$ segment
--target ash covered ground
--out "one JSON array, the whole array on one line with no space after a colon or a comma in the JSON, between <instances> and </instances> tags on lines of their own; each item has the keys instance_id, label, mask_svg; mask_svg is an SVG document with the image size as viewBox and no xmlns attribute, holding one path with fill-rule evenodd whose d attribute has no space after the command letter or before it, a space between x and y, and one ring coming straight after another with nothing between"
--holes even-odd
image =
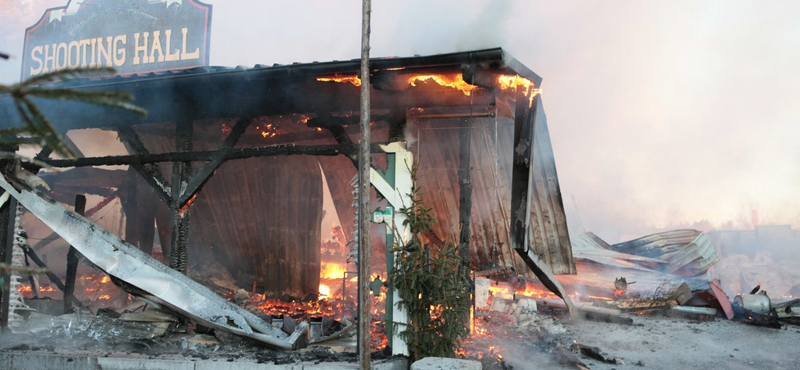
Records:
<instances>
[{"instance_id":1,"label":"ash covered ground","mask_svg":"<svg viewBox=\"0 0 800 370\"><path fill-rule=\"evenodd\" d=\"M312 345L296 351L281 351L268 348L256 341L225 333L174 321L126 321L101 314L96 315L80 310L74 314L55 316L33 314L27 321L33 332L10 334L3 334L0 340L0 352L24 352L74 356L115 357L130 357L146 359L187 359L238 362L272 363L279 364L339 362L357 362L356 353L339 351L332 345ZM371 358L377 360L389 358L385 351L374 351Z\"/></svg>"},{"instance_id":2,"label":"ash covered ground","mask_svg":"<svg viewBox=\"0 0 800 370\"><path fill-rule=\"evenodd\" d=\"M484 369L726 369L800 369L800 354L795 349L800 340L800 326L790 325L777 329L748 325L718 317L704 320L676 317L630 315L633 319L632 325L585 320L572 321L562 316L556 317L540 312L518 312L505 315L487 311L476 316L476 334L464 343L463 357L477 359L483 363Z\"/></svg>"},{"instance_id":3,"label":"ash covered ground","mask_svg":"<svg viewBox=\"0 0 800 370\"><path fill-rule=\"evenodd\" d=\"M800 340L800 326L790 325L777 329L748 325L719 318L700 320L682 317L627 315L633 319L633 325L585 320L571 321L562 313L517 309L511 312L479 311L475 317L474 334L462 343L460 357L480 360L485 370L520 369L694 369L713 368L736 369L800 369L800 354L794 349ZM73 317L73 324L57 325L34 334L3 335L0 345L0 351L119 357L136 357L144 359L185 359L286 364L297 363L356 362L355 353L340 352L325 346L313 346L293 352L273 351L252 341L218 332L204 334L179 325L170 326L167 335L153 335L163 331L152 324L126 322L88 314ZM373 359L387 358L385 351L373 352Z\"/></svg>"}]
</instances>

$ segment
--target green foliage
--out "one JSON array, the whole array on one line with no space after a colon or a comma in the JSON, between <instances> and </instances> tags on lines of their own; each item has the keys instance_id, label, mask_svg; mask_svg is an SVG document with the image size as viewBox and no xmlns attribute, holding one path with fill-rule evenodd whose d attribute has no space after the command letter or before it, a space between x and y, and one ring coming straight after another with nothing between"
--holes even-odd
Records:
<instances>
[{"instance_id":1,"label":"green foliage","mask_svg":"<svg viewBox=\"0 0 800 370\"><path fill-rule=\"evenodd\" d=\"M33 77L25 81L10 86L0 85L0 95L5 94L11 95L16 109L22 119L24 126L4 129L0 130L0 145L8 147L26 143L36 143L43 147L48 147L58 154L70 158L75 157L76 153L64 140L51 122L35 104L31 101L31 97L60 100L72 100L124 109L146 116L146 110L130 103L132 96L126 92L87 91L65 88L49 88L44 85L80 77L104 76L113 74L115 70L108 68L97 68L95 69L72 69L56 71Z\"/></svg>"},{"instance_id":2,"label":"green foliage","mask_svg":"<svg viewBox=\"0 0 800 370\"><path fill-rule=\"evenodd\" d=\"M460 340L469 334L470 283L466 277L459 272L461 261L456 243L446 243L441 248L424 244L420 236L429 231L436 221L431 212L431 208L426 208L419 198L420 188L415 184L411 195L412 203L399 211L408 217L405 223L412 234L408 243L394 248L396 254L394 270L390 278L400 294L400 306L407 310L409 317L409 326L400 334L408 344L413 360L431 356L442 357L455 357L455 352ZM411 173L416 181L416 169Z\"/></svg>"}]
</instances>

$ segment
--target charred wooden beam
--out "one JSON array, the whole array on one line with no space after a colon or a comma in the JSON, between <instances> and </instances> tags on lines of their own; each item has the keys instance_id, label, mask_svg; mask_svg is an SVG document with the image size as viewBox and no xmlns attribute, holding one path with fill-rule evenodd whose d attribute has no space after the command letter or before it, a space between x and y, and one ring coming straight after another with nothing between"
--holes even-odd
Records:
<instances>
[{"instance_id":1,"label":"charred wooden beam","mask_svg":"<svg viewBox=\"0 0 800 370\"><path fill-rule=\"evenodd\" d=\"M0 209L0 239L3 243L3 258L2 262L7 266L10 266L12 261L12 252L14 236L15 218L15 211L17 207L17 202L15 198L11 197ZM3 271L2 292L2 309L0 309L2 316L0 323L3 331L8 331L8 322L10 310L10 275L9 271Z\"/></svg>"},{"instance_id":2,"label":"charred wooden beam","mask_svg":"<svg viewBox=\"0 0 800 370\"><path fill-rule=\"evenodd\" d=\"M43 146L41 151L33 158L40 161L47 159L52 152L53 152L53 148L49 146ZM42 168L38 165L30 162L22 163L22 167L32 173L36 174ZM30 138L37 141L30 144L39 144L41 141L37 138Z\"/></svg>"},{"instance_id":3,"label":"charred wooden beam","mask_svg":"<svg viewBox=\"0 0 800 370\"><path fill-rule=\"evenodd\" d=\"M74 293L75 283L79 258L80 258L79 253L74 246L70 245L67 257L67 266L64 290L64 313L71 313L73 309L70 300L65 297L72 297ZM78 214L83 216L85 212L86 198L84 195L77 195L75 198L75 212Z\"/></svg>"},{"instance_id":4,"label":"charred wooden beam","mask_svg":"<svg viewBox=\"0 0 800 370\"><path fill-rule=\"evenodd\" d=\"M326 127L341 146L347 150L347 154L346 155L357 168L358 166L358 155L357 157L358 148L356 144L352 142L351 137L347 134L342 126L328 126Z\"/></svg>"},{"instance_id":5,"label":"charred wooden beam","mask_svg":"<svg viewBox=\"0 0 800 370\"><path fill-rule=\"evenodd\" d=\"M170 200L170 208L172 215L172 232L171 245L169 259L169 266L178 271L185 274L187 270L189 231L190 212L188 204L184 206L181 205L181 200L183 189L185 189L191 173L191 165L190 161L177 161L173 163L172 182ZM193 121L187 121L176 125L176 148L179 152L188 152L192 150Z\"/></svg>"},{"instance_id":6,"label":"charred wooden beam","mask_svg":"<svg viewBox=\"0 0 800 370\"><path fill-rule=\"evenodd\" d=\"M360 120L360 115L344 116L333 116L327 112L323 112L316 117L311 119L307 123L308 127L318 127L329 128L335 126L350 126L357 125ZM373 119L377 120L380 118L376 117Z\"/></svg>"},{"instance_id":7,"label":"charred wooden beam","mask_svg":"<svg viewBox=\"0 0 800 370\"><path fill-rule=\"evenodd\" d=\"M460 267L462 275L464 275L466 279L470 280L470 239L471 233L470 220L472 212L472 182L470 170L471 144L471 122L468 120L462 120L460 124L459 135L459 167L458 171L459 191L459 219L461 228L459 242L460 243L459 252L462 262Z\"/></svg>"},{"instance_id":8,"label":"charred wooden beam","mask_svg":"<svg viewBox=\"0 0 800 370\"><path fill-rule=\"evenodd\" d=\"M252 121L252 117L243 117L238 120L225 140L218 149L213 159L194 174L189 179L185 190L178 201L178 206L183 207L197 194L198 194L207 181L213 176L215 170L225 162L225 154L229 152L236 144Z\"/></svg>"},{"instance_id":9,"label":"charred wooden beam","mask_svg":"<svg viewBox=\"0 0 800 370\"><path fill-rule=\"evenodd\" d=\"M46 264L43 262L33 250L32 248L28 247L22 247L23 251L27 257L31 259L36 265L42 268L47 268ZM46 275L57 288L63 292L65 290L65 286L63 282L55 274L48 270Z\"/></svg>"},{"instance_id":10,"label":"charred wooden beam","mask_svg":"<svg viewBox=\"0 0 800 370\"><path fill-rule=\"evenodd\" d=\"M407 119L406 110L394 109L396 110L392 110L385 120L389 124L390 128L388 140L389 142L393 142L406 141L405 134Z\"/></svg>"},{"instance_id":11,"label":"charred wooden beam","mask_svg":"<svg viewBox=\"0 0 800 370\"><path fill-rule=\"evenodd\" d=\"M152 254L154 242L155 227L154 224L154 209L159 206L159 200L152 196L152 190L140 178L131 165L127 171L133 175L127 177L127 184L119 190L122 210L125 215L125 229L126 241L134 245L148 255Z\"/></svg>"},{"instance_id":12,"label":"charred wooden beam","mask_svg":"<svg viewBox=\"0 0 800 370\"><path fill-rule=\"evenodd\" d=\"M114 156L72 159L50 160L44 161L49 165L60 168L69 167L101 166L110 165L140 165L164 162L207 161L211 161L217 152L216 150L208 151L174 152L168 153L133 155ZM224 155L224 160L258 157L288 155L335 156L347 153L346 149L339 145L297 146L291 145L278 145L232 149ZM377 144L373 144L372 152L381 152Z\"/></svg>"},{"instance_id":13,"label":"charred wooden beam","mask_svg":"<svg viewBox=\"0 0 800 370\"><path fill-rule=\"evenodd\" d=\"M152 163L144 162L136 163L133 162L120 164L128 164L134 167L162 200L169 205L170 197L171 190L170 186L167 182L157 165ZM120 138L136 155L129 157L136 157L149 155L149 153L132 127L128 126L118 128ZM75 165L77 168L81 165Z\"/></svg>"},{"instance_id":14,"label":"charred wooden beam","mask_svg":"<svg viewBox=\"0 0 800 370\"><path fill-rule=\"evenodd\" d=\"M516 95L516 103L514 127L514 146L512 170L510 230L511 235L510 242L515 249L524 251L527 247L526 243L530 213L531 189L531 175L533 136L535 122L531 111L527 105L527 101L521 88L518 88Z\"/></svg>"}]
</instances>

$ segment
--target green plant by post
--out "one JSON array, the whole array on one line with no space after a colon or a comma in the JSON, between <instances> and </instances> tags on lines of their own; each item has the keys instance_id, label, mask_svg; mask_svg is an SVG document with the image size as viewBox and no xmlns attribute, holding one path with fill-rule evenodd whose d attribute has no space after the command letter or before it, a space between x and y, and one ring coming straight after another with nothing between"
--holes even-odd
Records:
<instances>
[{"instance_id":1,"label":"green plant by post","mask_svg":"<svg viewBox=\"0 0 800 370\"><path fill-rule=\"evenodd\" d=\"M410 231L410 240L404 245L396 245L393 249L395 253L395 261L394 270L390 276L391 282L398 290L401 300L398 304L408 312L409 323L406 329L398 334L407 342L413 361L428 357L454 357L460 341L469 334L470 282L459 270L461 262L458 245L449 241L440 247L424 244L419 235L429 232L436 221L431 208L427 208L420 199L421 189L416 185L417 167L412 170L413 187L410 196L412 203L399 211L407 217L405 225ZM397 236L394 240L403 240Z\"/></svg>"}]
</instances>

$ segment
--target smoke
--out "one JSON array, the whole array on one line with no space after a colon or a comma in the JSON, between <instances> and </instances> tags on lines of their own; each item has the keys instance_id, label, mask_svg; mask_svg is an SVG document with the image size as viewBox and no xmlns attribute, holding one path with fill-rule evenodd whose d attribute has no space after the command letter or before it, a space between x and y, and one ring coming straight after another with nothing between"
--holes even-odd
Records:
<instances>
[{"instance_id":1,"label":"smoke","mask_svg":"<svg viewBox=\"0 0 800 370\"><path fill-rule=\"evenodd\" d=\"M497 47L505 44L506 27L512 8L509 1L474 1L455 4L448 2L434 2L419 0L404 2L374 3L373 49L377 55L422 55L473 50Z\"/></svg>"},{"instance_id":2,"label":"smoke","mask_svg":"<svg viewBox=\"0 0 800 370\"><path fill-rule=\"evenodd\" d=\"M404 2L373 2L371 53L374 57L424 55L500 46L543 78L543 94L563 198L574 198L571 220L580 219L583 230L592 231L612 243L631 235L642 235L657 229L696 224L710 225L715 228L743 225L742 203L755 205L763 222L800 226L800 190L795 186L800 180L800 148L795 142L800 135L795 106L800 96L800 75L795 70L800 61L800 3L698 3L694 1L589 3L504 0L498 1L426 2L416 0ZM227 66L356 59L360 54L361 3L350 1L305 1L292 4L249 0L208 1L214 5L211 44L211 64ZM1 0L0 48L19 57L25 28L36 22L47 7L64 6L68 0L20 1ZM0 83L14 82L19 76L19 60L0 63Z\"/></svg>"}]
</instances>

